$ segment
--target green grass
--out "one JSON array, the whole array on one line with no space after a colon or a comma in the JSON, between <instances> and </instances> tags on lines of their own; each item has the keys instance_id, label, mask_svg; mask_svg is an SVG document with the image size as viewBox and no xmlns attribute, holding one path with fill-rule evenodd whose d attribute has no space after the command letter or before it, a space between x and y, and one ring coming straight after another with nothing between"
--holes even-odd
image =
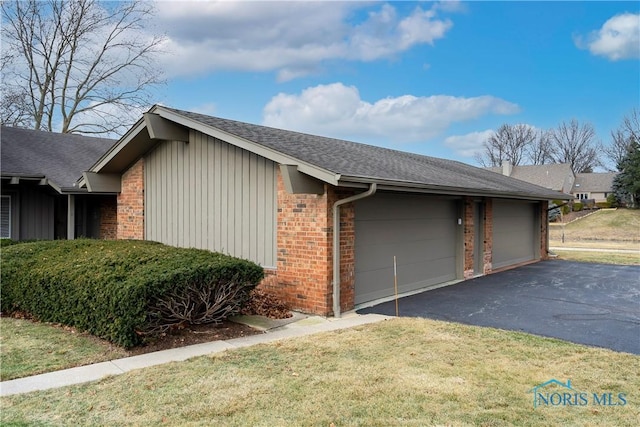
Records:
<instances>
[{"instance_id":1,"label":"green grass","mask_svg":"<svg viewBox=\"0 0 640 427\"><path fill-rule=\"evenodd\" d=\"M559 249L555 249L553 252L557 254L560 260L608 264L623 265L640 265L640 254L628 253L600 252L578 251L567 251Z\"/></svg>"},{"instance_id":2,"label":"green grass","mask_svg":"<svg viewBox=\"0 0 640 427\"><path fill-rule=\"evenodd\" d=\"M452 425L530 426L567 425L594 426L636 426L640 416L639 403L640 378L639 357L525 334L422 319L395 319L372 325L231 351L217 355L145 369L83 385L2 398L2 425L198 425L251 426L393 426ZM628 393L626 406L544 407L534 409L531 388L552 378L564 381L570 378L575 389L591 393Z\"/></svg>"},{"instance_id":3,"label":"green grass","mask_svg":"<svg viewBox=\"0 0 640 427\"><path fill-rule=\"evenodd\" d=\"M590 215L577 220L564 226L565 242L570 241L597 241L640 242L640 209L601 209ZM551 223L549 228L550 236L550 240L557 242L561 240L562 232L562 225L557 223Z\"/></svg>"},{"instance_id":4,"label":"green grass","mask_svg":"<svg viewBox=\"0 0 640 427\"><path fill-rule=\"evenodd\" d=\"M110 360L126 356L126 351L120 348L86 334L80 334L69 328L56 327L46 323L38 323L27 320L2 317L0 321L0 377L2 381L88 364Z\"/></svg>"}]
</instances>

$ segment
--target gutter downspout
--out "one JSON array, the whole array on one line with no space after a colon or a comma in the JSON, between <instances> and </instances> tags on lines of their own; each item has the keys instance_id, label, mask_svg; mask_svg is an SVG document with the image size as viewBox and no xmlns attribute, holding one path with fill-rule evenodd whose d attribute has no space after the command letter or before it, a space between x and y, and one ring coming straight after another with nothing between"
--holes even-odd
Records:
<instances>
[{"instance_id":1,"label":"gutter downspout","mask_svg":"<svg viewBox=\"0 0 640 427\"><path fill-rule=\"evenodd\" d=\"M344 204L368 197L374 195L377 189L377 183L371 183L369 189L365 192L336 201L333 205L333 309L334 317L338 318L341 317L340 300L340 217L340 206Z\"/></svg>"}]
</instances>

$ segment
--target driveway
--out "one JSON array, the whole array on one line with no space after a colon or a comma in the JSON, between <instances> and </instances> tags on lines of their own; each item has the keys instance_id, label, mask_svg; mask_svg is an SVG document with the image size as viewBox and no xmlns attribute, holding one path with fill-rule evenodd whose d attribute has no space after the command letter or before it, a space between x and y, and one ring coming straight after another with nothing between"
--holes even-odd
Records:
<instances>
[{"instance_id":1,"label":"driveway","mask_svg":"<svg viewBox=\"0 0 640 427\"><path fill-rule=\"evenodd\" d=\"M640 355L640 266L621 266L549 260L470 280L453 285L399 299L399 314L403 316L436 319L524 332ZM389 301L372 307L361 309L358 313L376 313L395 316L395 301Z\"/></svg>"}]
</instances>

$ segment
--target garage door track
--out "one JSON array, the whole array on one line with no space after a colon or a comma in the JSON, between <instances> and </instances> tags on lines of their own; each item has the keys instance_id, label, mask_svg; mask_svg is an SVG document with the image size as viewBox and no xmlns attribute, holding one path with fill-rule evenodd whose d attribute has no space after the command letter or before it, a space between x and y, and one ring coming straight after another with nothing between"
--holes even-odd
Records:
<instances>
[{"instance_id":1,"label":"garage door track","mask_svg":"<svg viewBox=\"0 0 640 427\"><path fill-rule=\"evenodd\" d=\"M621 266L549 260L470 280L453 285L399 299L399 312L401 316L420 317L519 331L640 355L640 266ZM395 301L391 301L360 310L357 313L374 313L395 315Z\"/></svg>"}]
</instances>

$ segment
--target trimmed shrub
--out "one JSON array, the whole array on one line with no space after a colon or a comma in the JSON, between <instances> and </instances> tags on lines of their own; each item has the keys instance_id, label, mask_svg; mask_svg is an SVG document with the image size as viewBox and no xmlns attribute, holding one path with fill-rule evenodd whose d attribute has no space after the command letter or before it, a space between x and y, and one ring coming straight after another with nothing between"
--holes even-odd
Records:
<instances>
[{"instance_id":1,"label":"trimmed shrub","mask_svg":"<svg viewBox=\"0 0 640 427\"><path fill-rule=\"evenodd\" d=\"M577 202L573 204L573 211L575 212L582 211L584 206L583 205L582 203L578 202Z\"/></svg>"},{"instance_id":2,"label":"trimmed shrub","mask_svg":"<svg viewBox=\"0 0 640 427\"><path fill-rule=\"evenodd\" d=\"M554 202L550 202L548 208L548 220L551 222L555 221L559 219L561 214L560 209L556 203Z\"/></svg>"},{"instance_id":3,"label":"trimmed shrub","mask_svg":"<svg viewBox=\"0 0 640 427\"><path fill-rule=\"evenodd\" d=\"M56 322L76 327L125 347L132 347L180 322L214 323L239 312L250 292L263 278L263 269L252 262L205 250L177 248L146 241L108 241L83 239L67 241L42 241L11 246L2 249L2 292L1 307L3 312L24 311L43 321Z\"/></svg>"},{"instance_id":4,"label":"trimmed shrub","mask_svg":"<svg viewBox=\"0 0 640 427\"><path fill-rule=\"evenodd\" d=\"M597 202L596 205L597 208L604 209L611 208L611 203L607 202Z\"/></svg>"}]
</instances>

